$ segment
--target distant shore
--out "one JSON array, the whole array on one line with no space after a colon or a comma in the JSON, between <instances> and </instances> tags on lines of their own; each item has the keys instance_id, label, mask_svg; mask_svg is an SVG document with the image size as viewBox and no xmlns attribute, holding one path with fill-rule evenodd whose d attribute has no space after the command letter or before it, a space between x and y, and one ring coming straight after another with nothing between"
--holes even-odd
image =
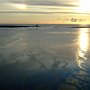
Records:
<instances>
[{"instance_id":1,"label":"distant shore","mask_svg":"<svg viewBox=\"0 0 90 90\"><path fill-rule=\"evenodd\" d=\"M73 26L69 28L90 28L90 25L79 25L77 26Z\"/></svg>"},{"instance_id":2,"label":"distant shore","mask_svg":"<svg viewBox=\"0 0 90 90\"><path fill-rule=\"evenodd\" d=\"M24 27L39 27L39 25L0 25L0 28L11 28Z\"/></svg>"},{"instance_id":3,"label":"distant shore","mask_svg":"<svg viewBox=\"0 0 90 90\"><path fill-rule=\"evenodd\" d=\"M75 26L77 27L73 26L75 27L69 27L72 28L90 28L90 26Z\"/></svg>"},{"instance_id":4,"label":"distant shore","mask_svg":"<svg viewBox=\"0 0 90 90\"><path fill-rule=\"evenodd\" d=\"M46 25L44 26L49 25L49 24L48 24L0 24L0 28L14 28L27 27L42 27L42 25ZM86 25L74 24L50 24L50 25L65 26L65 25L69 27L67 28L90 28L90 25Z\"/></svg>"}]
</instances>

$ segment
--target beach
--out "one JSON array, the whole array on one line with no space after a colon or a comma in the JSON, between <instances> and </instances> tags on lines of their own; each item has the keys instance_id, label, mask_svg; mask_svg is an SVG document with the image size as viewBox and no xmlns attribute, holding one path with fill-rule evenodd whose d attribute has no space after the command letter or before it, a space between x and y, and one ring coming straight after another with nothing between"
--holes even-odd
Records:
<instances>
[{"instance_id":1,"label":"beach","mask_svg":"<svg viewBox=\"0 0 90 90\"><path fill-rule=\"evenodd\" d=\"M9 28L11 27L4 28L0 27L0 90L89 90L90 86L90 50L89 46L90 40L90 28L82 28L81 25L78 29L75 25L54 25L56 24L47 25L41 24L43 25L39 25L39 27L23 27Z\"/></svg>"}]
</instances>

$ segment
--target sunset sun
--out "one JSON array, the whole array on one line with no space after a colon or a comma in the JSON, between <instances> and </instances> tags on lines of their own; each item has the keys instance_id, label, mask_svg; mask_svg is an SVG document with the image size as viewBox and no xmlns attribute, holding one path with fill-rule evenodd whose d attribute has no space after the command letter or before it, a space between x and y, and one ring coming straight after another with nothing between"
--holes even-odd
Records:
<instances>
[{"instance_id":1,"label":"sunset sun","mask_svg":"<svg viewBox=\"0 0 90 90\"><path fill-rule=\"evenodd\" d=\"M89 12L90 10L90 0L80 0L79 6L80 4L79 9L82 13L83 12Z\"/></svg>"}]
</instances>

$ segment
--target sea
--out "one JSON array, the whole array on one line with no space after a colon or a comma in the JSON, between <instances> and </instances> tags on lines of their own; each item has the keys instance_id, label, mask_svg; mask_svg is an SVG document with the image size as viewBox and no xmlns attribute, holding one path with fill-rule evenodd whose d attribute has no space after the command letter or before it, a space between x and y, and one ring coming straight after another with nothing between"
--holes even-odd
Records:
<instances>
[{"instance_id":1,"label":"sea","mask_svg":"<svg viewBox=\"0 0 90 90\"><path fill-rule=\"evenodd\" d=\"M37 27L11 27L0 27L0 90L90 90L90 29L89 27L85 27L85 25L59 25L51 24L47 25L41 24Z\"/></svg>"}]
</instances>

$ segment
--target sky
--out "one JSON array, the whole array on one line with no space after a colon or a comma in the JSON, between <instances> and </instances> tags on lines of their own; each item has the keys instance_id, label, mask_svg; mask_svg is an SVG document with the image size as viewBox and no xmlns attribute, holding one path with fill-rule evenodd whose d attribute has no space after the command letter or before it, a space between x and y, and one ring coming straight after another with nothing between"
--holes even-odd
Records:
<instances>
[{"instance_id":1,"label":"sky","mask_svg":"<svg viewBox=\"0 0 90 90\"><path fill-rule=\"evenodd\" d=\"M90 24L90 0L0 0L0 24L72 24L77 23L75 24L79 23Z\"/></svg>"}]
</instances>

